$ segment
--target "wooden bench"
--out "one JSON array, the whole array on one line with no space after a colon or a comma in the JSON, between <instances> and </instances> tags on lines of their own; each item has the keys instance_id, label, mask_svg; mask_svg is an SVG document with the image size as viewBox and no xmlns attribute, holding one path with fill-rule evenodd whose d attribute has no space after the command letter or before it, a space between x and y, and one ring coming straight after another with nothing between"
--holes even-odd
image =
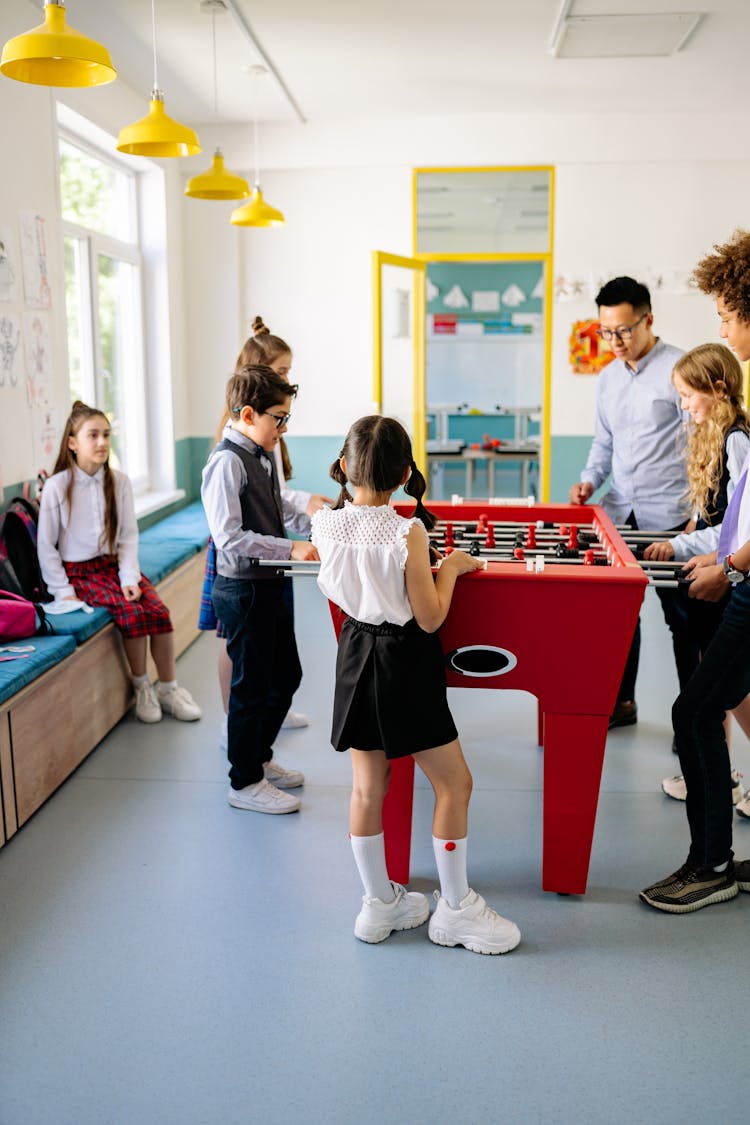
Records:
<instances>
[{"instance_id":1,"label":"wooden bench","mask_svg":"<svg viewBox=\"0 0 750 1125\"><path fill-rule=\"evenodd\" d=\"M134 699L121 636L106 615L93 635L71 641L70 637L34 638L33 642L43 655L48 649L51 666L0 703L0 847L23 825L125 715ZM175 650L178 657L198 635L197 621L204 574L206 534L199 505L192 505L148 529L142 536L141 563L143 573L165 571L154 585L169 608L175 632ZM168 555L177 542L177 556L189 555L171 570Z\"/></svg>"}]
</instances>

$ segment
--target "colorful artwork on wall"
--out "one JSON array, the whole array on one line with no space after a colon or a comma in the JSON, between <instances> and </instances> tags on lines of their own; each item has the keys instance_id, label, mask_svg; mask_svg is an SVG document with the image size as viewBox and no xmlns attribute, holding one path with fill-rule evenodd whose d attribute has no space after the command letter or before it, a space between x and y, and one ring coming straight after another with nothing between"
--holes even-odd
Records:
<instances>
[{"instance_id":1,"label":"colorful artwork on wall","mask_svg":"<svg viewBox=\"0 0 750 1125\"><path fill-rule=\"evenodd\" d=\"M583 375L589 375L598 374L613 358L613 353L603 341L598 337L599 321L595 319L575 321L572 326L569 341L569 354L571 368L574 374Z\"/></svg>"}]
</instances>

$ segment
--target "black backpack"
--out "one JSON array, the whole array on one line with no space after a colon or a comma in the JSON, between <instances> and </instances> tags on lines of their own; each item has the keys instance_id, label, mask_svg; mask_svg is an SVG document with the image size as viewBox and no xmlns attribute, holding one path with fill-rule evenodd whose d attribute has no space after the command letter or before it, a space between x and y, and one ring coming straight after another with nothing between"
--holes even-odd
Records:
<instances>
[{"instance_id":1,"label":"black backpack","mask_svg":"<svg viewBox=\"0 0 750 1125\"><path fill-rule=\"evenodd\" d=\"M39 503L24 497L14 497L0 516L0 588L22 596L36 603L50 600L50 595L43 580L37 554L37 529L39 510Z\"/></svg>"}]
</instances>

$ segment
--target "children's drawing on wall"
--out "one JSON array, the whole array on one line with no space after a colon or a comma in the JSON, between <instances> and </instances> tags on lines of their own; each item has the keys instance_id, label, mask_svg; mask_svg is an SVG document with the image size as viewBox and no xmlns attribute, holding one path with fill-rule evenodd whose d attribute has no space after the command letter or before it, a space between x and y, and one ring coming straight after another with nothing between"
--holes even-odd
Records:
<instances>
[{"instance_id":1,"label":"children's drawing on wall","mask_svg":"<svg viewBox=\"0 0 750 1125\"><path fill-rule=\"evenodd\" d=\"M61 429L55 413L49 408L32 411L32 430L34 454L34 463L38 468L40 472L50 473L53 467L61 438Z\"/></svg>"},{"instance_id":2,"label":"children's drawing on wall","mask_svg":"<svg viewBox=\"0 0 750 1125\"><path fill-rule=\"evenodd\" d=\"M50 402L52 377L51 364L51 352L48 315L44 312L24 313L24 349L25 353L27 390L29 404L33 406L45 406Z\"/></svg>"},{"instance_id":3,"label":"children's drawing on wall","mask_svg":"<svg viewBox=\"0 0 750 1125\"><path fill-rule=\"evenodd\" d=\"M0 301L9 301L14 299L16 295L16 283L17 269L15 249L15 241L10 228L0 226Z\"/></svg>"},{"instance_id":4,"label":"children's drawing on wall","mask_svg":"<svg viewBox=\"0 0 750 1125\"><path fill-rule=\"evenodd\" d=\"M25 301L31 308L50 310L52 303L48 272L45 225L46 221L42 216L33 211L22 211L20 215L21 237L21 252L23 272Z\"/></svg>"},{"instance_id":5,"label":"children's drawing on wall","mask_svg":"<svg viewBox=\"0 0 750 1125\"><path fill-rule=\"evenodd\" d=\"M583 375L598 374L613 358L613 353L598 336L599 320L580 320L573 323L569 340L569 352L571 368L574 374Z\"/></svg>"},{"instance_id":6,"label":"children's drawing on wall","mask_svg":"<svg viewBox=\"0 0 750 1125\"><path fill-rule=\"evenodd\" d=\"M19 350L21 335L18 317L11 313L1 313L0 318L0 387L15 387L18 383Z\"/></svg>"}]
</instances>

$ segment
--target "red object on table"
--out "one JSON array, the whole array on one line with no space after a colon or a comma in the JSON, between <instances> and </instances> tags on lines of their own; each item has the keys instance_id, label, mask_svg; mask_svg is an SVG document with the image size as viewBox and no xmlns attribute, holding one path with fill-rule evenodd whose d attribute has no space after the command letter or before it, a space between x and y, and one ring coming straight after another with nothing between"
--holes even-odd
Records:
<instances>
[{"instance_id":1,"label":"red object on table","mask_svg":"<svg viewBox=\"0 0 750 1125\"><path fill-rule=\"evenodd\" d=\"M522 563L488 561L487 570L463 576L456 584L451 609L439 633L447 664L447 683L452 687L529 690L539 702L538 738L544 754L542 889L565 894L585 894L608 724L647 583L646 576L605 512L597 506L535 505L534 519L557 523L573 521L595 532L611 561L608 567L549 561L541 573L529 572ZM404 884L409 878L414 763L411 757L392 762L390 786L383 813L389 877ZM476 522L481 508L472 502L459 505L434 503L428 506L438 519ZM489 515L490 520L517 523L529 511L499 505ZM338 607L330 606L338 636L343 616ZM412 505L396 505L401 514L411 515ZM565 636L564 647L553 640Z\"/></svg>"}]
</instances>

